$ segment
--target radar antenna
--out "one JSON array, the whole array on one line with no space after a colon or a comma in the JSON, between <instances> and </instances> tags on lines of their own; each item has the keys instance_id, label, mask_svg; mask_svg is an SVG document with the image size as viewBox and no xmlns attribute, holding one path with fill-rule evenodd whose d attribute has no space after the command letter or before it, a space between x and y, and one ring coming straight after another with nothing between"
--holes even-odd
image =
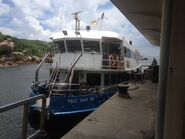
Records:
<instances>
[{"instance_id":1,"label":"radar antenna","mask_svg":"<svg viewBox=\"0 0 185 139\"><path fill-rule=\"evenodd\" d=\"M76 32L80 30L80 20L79 13L83 12L81 11L77 11L79 12L72 13L73 16L76 22L75 25L75 30Z\"/></svg>"}]
</instances>

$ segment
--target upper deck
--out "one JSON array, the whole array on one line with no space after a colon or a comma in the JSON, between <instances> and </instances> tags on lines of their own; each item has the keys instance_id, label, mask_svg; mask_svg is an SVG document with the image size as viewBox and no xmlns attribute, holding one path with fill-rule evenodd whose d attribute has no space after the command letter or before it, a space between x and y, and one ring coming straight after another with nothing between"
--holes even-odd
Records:
<instances>
[{"instance_id":1,"label":"upper deck","mask_svg":"<svg viewBox=\"0 0 185 139\"><path fill-rule=\"evenodd\" d=\"M54 40L67 39L80 39L78 38L85 39L89 39L100 40L104 38L112 38L122 41L123 38L117 33L109 31L101 31L89 30L91 31L81 30L76 32L71 30L64 30L60 32L55 33L50 37Z\"/></svg>"},{"instance_id":2,"label":"upper deck","mask_svg":"<svg viewBox=\"0 0 185 139\"><path fill-rule=\"evenodd\" d=\"M137 56L136 58L137 53L130 43L128 42L121 36L117 33L109 31L92 31L94 30L86 31L65 31L67 30L53 34L51 38L52 38L55 50L55 54L54 58L53 67L57 66L63 69L68 69L75 60L79 55L81 53L83 53L82 57L79 59L74 68L80 70L92 70L105 71L110 70L114 71L130 69L131 70L138 66L137 61L136 63Z\"/></svg>"}]
</instances>

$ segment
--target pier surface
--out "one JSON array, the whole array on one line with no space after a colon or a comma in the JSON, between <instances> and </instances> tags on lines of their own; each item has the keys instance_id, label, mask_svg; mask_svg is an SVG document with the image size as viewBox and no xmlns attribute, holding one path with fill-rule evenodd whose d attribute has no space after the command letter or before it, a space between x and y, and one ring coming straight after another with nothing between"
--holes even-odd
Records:
<instances>
[{"instance_id":1,"label":"pier surface","mask_svg":"<svg viewBox=\"0 0 185 139\"><path fill-rule=\"evenodd\" d=\"M121 97L116 94L103 104L95 111L87 117L82 121L61 139L153 139L154 135L155 118L156 110L157 84L147 81L143 84L139 84L131 85L129 92L131 99L126 99ZM134 89L136 85L140 88Z\"/></svg>"}]
</instances>

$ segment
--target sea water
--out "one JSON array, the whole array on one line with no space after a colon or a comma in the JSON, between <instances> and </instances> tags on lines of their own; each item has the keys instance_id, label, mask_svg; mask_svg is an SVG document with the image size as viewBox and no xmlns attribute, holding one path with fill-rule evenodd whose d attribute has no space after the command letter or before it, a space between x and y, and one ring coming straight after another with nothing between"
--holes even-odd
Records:
<instances>
[{"instance_id":1,"label":"sea water","mask_svg":"<svg viewBox=\"0 0 185 139\"><path fill-rule=\"evenodd\" d=\"M5 68L0 68L0 106L1 106L18 101L25 98L28 98L31 90L30 87L32 83L34 80L34 75L37 65L19 65L21 66ZM20 139L21 137L22 117L23 106L3 113L0 113L0 139ZM39 78L40 76L41 80L44 80L48 78L49 69L48 71L48 65L44 65L40 70ZM28 132L31 132L32 129L28 129Z\"/></svg>"}]
</instances>

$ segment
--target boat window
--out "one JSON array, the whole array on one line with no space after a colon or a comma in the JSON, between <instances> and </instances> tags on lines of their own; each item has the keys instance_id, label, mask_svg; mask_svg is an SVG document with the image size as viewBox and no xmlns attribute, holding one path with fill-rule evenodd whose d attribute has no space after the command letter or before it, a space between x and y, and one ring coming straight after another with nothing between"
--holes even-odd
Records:
<instances>
[{"instance_id":1,"label":"boat window","mask_svg":"<svg viewBox=\"0 0 185 139\"><path fill-rule=\"evenodd\" d=\"M130 58L131 58L131 52L129 48L127 52L127 57Z\"/></svg>"},{"instance_id":2,"label":"boat window","mask_svg":"<svg viewBox=\"0 0 185 139\"><path fill-rule=\"evenodd\" d=\"M120 55L120 48L121 50L120 45L122 44L113 42L107 43L108 42L103 42L102 45L103 49L103 53L111 53Z\"/></svg>"},{"instance_id":3,"label":"boat window","mask_svg":"<svg viewBox=\"0 0 185 139\"><path fill-rule=\"evenodd\" d=\"M127 49L128 48L124 47L124 56L127 57Z\"/></svg>"},{"instance_id":4,"label":"boat window","mask_svg":"<svg viewBox=\"0 0 185 139\"><path fill-rule=\"evenodd\" d=\"M85 53L86 52L100 52L100 46L98 41L95 41L83 40L83 45Z\"/></svg>"},{"instance_id":5,"label":"boat window","mask_svg":"<svg viewBox=\"0 0 185 139\"><path fill-rule=\"evenodd\" d=\"M110 47L111 51L112 52L116 54L120 54L120 43L110 43Z\"/></svg>"},{"instance_id":6,"label":"boat window","mask_svg":"<svg viewBox=\"0 0 185 139\"><path fill-rule=\"evenodd\" d=\"M131 58L134 58L134 53L135 52L131 51Z\"/></svg>"},{"instance_id":7,"label":"boat window","mask_svg":"<svg viewBox=\"0 0 185 139\"><path fill-rule=\"evenodd\" d=\"M66 43L68 52L77 52L82 50L81 47L81 41L79 40L66 40Z\"/></svg>"},{"instance_id":8,"label":"boat window","mask_svg":"<svg viewBox=\"0 0 185 139\"><path fill-rule=\"evenodd\" d=\"M131 58L131 52L132 54L131 50L125 47L124 48L124 53L125 57Z\"/></svg>"},{"instance_id":9,"label":"boat window","mask_svg":"<svg viewBox=\"0 0 185 139\"><path fill-rule=\"evenodd\" d=\"M56 53L57 52L62 52L60 53L65 52L65 46L64 41L55 41L54 44Z\"/></svg>"},{"instance_id":10,"label":"boat window","mask_svg":"<svg viewBox=\"0 0 185 139\"><path fill-rule=\"evenodd\" d=\"M87 76L87 84L90 85L95 86L96 85L100 85L101 83L101 74L93 73L88 73Z\"/></svg>"}]
</instances>

